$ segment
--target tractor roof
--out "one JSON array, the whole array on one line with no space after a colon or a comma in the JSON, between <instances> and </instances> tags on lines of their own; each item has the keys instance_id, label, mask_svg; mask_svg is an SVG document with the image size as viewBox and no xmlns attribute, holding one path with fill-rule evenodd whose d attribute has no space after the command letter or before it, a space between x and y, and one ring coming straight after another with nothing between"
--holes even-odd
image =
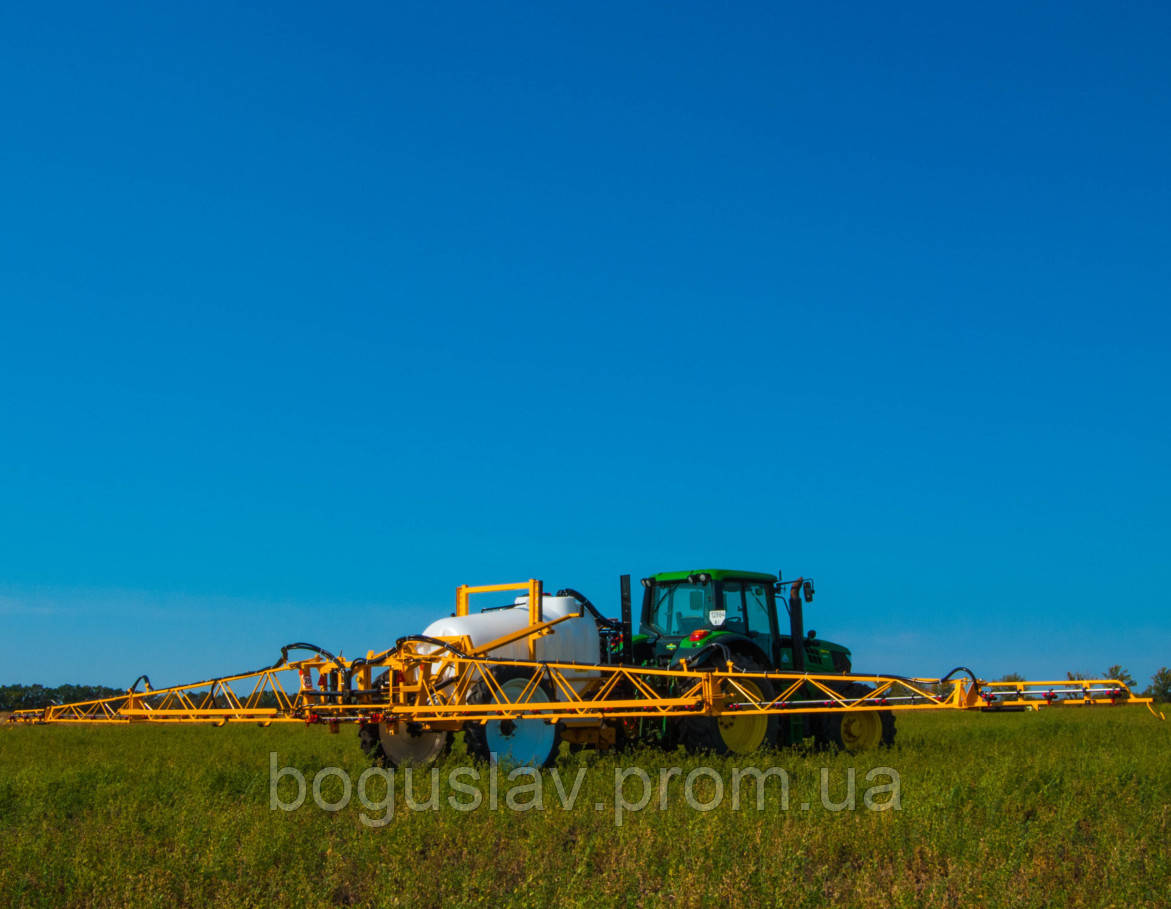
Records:
<instances>
[{"instance_id":1,"label":"tractor roof","mask_svg":"<svg viewBox=\"0 0 1171 909\"><path fill-rule=\"evenodd\" d=\"M688 571L663 572L653 575L653 580L657 583L680 581L686 581L689 576L702 573L710 575L712 579L718 581L726 579L740 579L753 581L774 582L778 579L776 575L757 572L723 569L696 569Z\"/></svg>"}]
</instances>

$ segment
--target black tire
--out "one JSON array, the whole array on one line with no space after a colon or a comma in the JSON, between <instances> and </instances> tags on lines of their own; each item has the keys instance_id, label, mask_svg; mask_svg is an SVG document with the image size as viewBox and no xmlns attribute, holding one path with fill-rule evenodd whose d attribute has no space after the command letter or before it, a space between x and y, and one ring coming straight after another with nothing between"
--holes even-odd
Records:
<instances>
[{"instance_id":1,"label":"black tire","mask_svg":"<svg viewBox=\"0 0 1171 909\"><path fill-rule=\"evenodd\" d=\"M363 752L369 757L372 762L382 766L386 766L386 757L379 740L377 724L363 723L359 725L359 744Z\"/></svg>"},{"instance_id":2,"label":"black tire","mask_svg":"<svg viewBox=\"0 0 1171 909\"><path fill-rule=\"evenodd\" d=\"M854 753L893 745L896 737L896 718L891 710L860 712L848 715L840 713L813 714L813 731L818 747ZM870 686L859 683L847 683L839 692L848 698L859 698L873 690Z\"/></svg>"},{"instance_id":3,"label":"black tire","mask_svg":"<svg viewBox=\"0 0 1171 909\"><path fill-rule=\"evenodd\" d=\"M377 723L361 723L358 730L360 747L373 763L386 767L405 766L409 764L431 764L450 751L453 739L452 732L425 732L416 725L410 724L396 727L398 731L392 735ZM386 688L387 673L383 673L375 680L374 687L382 691ZM392 747L392 752L388 755L386 747Z\"/></svg>"},{"instance_id":4,"label":"black tire","mask_svg":"<svg viewBox=\"0 0 1171 909\"><path fill-rule=\"evenodd\" d=\"M765 747L775 747L778 737L779 722L777 715L754 714L737 717L732 713L716 717L701 716L684 718L676 724L679 742L690 752L697 753L726 754L730 753L747 754ZM768 671L755 660L745 655L733 655L733 669L744 672L763 672ZM760 690L760 700L771 700L775 695L775 688L770 681L762 679L752 682ZM735 724L753 723L737 735Z\"/></svg>"},{"instance_id":5,"label":"black tire","mask_svg":"<svg viewBox=\"0 0 1171 909\"><path fill-rule=\"evenodd\" d=\"M560 725L539 719L520 720L491 720L486 723L472 722L465 723L465 742L469 755L489 763L495 756L520 764L529 764L539 767L550 767L557 759L561 742ZM541 671L519 666L505 666L492 671L497 684L503 688L507 686L515 689L531 681L534 672ZM487 704L496 701L486 683L481 681L473 685L468 692L467 704ZM523 754L516 754L506 750L508 742L518 736L523 736L527 739L536 739L535 751L525 748ZM538 683L548 701L556 700L555 693L547 678Z\"/></svg>"},{"instance_id":6,"label":"black tire","mask_svg":"<svg viewBox=\"0 0 1171 909\"><path fill-rule=\"evenodd\" d=\"M379 739L377 724L367 723L360 723L359 728L359 744L361 749L373 763L382 766L386 766L387 760ZM383 693L388 681L388 672L383 672L373 680L373 687Z\"/></svg>"},{"instance_id":7,"label":"black tire","mask_svg":"<svg viewBox=\"0 0 1171 909\"><path fill-rule=\"evenodd\" d=\"M396 767L412 765L422 766L429 765L440 759L450 751L453 740L453 732L429 732L399 727L400 731L387 740L394 742L396 749L400 752L397 759L388 754L384 746L379 724L364 723L359 726L359 745L373 763L386 767Z\"/></svg>"}]
</instances>

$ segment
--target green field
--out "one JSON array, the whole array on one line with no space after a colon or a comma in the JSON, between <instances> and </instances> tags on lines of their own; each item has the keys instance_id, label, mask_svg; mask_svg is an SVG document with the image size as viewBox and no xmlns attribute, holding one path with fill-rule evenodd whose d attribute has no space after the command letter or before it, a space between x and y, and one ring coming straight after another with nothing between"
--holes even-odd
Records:
<instances>
[{"instance_id":1,"label":"green field","mask_svg":"<svg viewBox=\"0 0 1171 909\"><path fill-rule=\"evenodd\" d=\"M485 768L479 808L461 811L449 803L448 773L463 765L466 785L474 768L458 747L441 769L437 810L409 809L397 774L394 815L384 827L369 827L361 819L386 817L357 803L329 813L311 802L292 812L270 808L270 752L311 779L324 766L339 766L355 782L366 767L351 729L331 736L322 727L0 727L0 898L8 905L176 906L483 905L859 906L1104 905L1171 906L1171 724L1157 722L1145 710L1097 708L1007 715L923 714L899 716L899 743L893 750L859 756L774 752L736 761L648 751L622 756L563 755L558 775L567 791L585 767L577 802L563 810L548 770L540 778L544 809L508 811L509 788L515 805L533 805L536 783L527 775L508 782L508 767L499 772L498 810L489 809ZM641 811L614 812L616 770L641 765L652 779L649 804ZM883 765L898 771L900 808L865 808L866 772ZM764 810L758 810L755 782L744 779L737 810L729 794L734 770L752 765L783 768L789 777L787 811L778 775L764 782ZM826 808L820 789L824 766L833 803L844 802L850 767L856 774L856 810ZM694 779L693 802L715 805L717 774L725 788L723 801L705 812L687 804L684 775L702 765L712 768ZM337 774L324 780L322 798L339 801L344 784ZM621 790L628 803L637 803L642 783L631 777ZM366 791L370 802L383 802L384 780L374 778ZM284 778L276 792L281 800L295 799L296 781ZM430 788L425 771L416 778L415 799L425 802ZM681 767L659 795L660 769ZM894 793L884 792L873 801L890 804ZM458 795L465 809L475 798Z\"/></svg>"}]
</instances>

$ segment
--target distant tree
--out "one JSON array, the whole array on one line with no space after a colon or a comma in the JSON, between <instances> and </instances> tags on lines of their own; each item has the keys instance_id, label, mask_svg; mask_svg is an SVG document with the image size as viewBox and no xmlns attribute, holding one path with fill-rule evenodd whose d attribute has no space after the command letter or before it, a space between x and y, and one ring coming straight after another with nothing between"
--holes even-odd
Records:
<instances>
[{"instance_id":1,"label":"distant tree","mask_svg":"<svg viewBox=\"0 0 1171 909\"><path fill-rule=\"evenodd\" d=\"M1136 687L1137 683L1131 674L1125 668L1120 665L1112 665L1105 672L1105 678L1123 682L1127 687L1132 689Z\"/></svg>"},{"instance_id":2,"label":"distant tree","mask_svg":"<svg viewBox=\"0 0 1171 909\"><path fill-rule=\"evenodd\" d=\"M1002 676L998 681L1005 682L1021 682L1025 681L1025 677L1019 673L1011 672Z\"/></svg>"},{"instance_id":3,"label":"distant tree","mask_svg":"<svg viewBox=\"0 0 1171 909\"><path fill-rule=\"evenodd\" d=\"M1088 677L1084 674L1079 672L1074 672L1070 671L1066 673L1067 680L1074 681L1081 681L1086 679Z\"/></svg>"},{"instance_id":4,"label":"distant tree","mask_svg":"<svg viewBox=\"0 0 1171 909\"><path fill-rule=\"evenodd\" d=\"M1143 696L1152 698L1161 702L1171 702L1171 669L1162 666L1152 677L1151 685L1144 691Z\"/></svg>"},{"instance_id":5,"label":"distant tree","mask_svg":"<svg viewBox=\"0 0 1171 909\"><path fill-rule=\"evenodd\" d=\"M45 706L52 702L52 691L39 684L35 684L28 686L16 686L20 689L17 700L18 708L36 708Z\"/></svg>"},{"instance_id":6,"label":"distant tree","mask_svg":"<svg viewBox=\"0 0 1171 909\"><path fill-rule=\"evenodd\" d=\"M270 691L263 691L254 702L254 706L262 708L275 708L280 705L275 694Z\"/></svg>"},{"instance_id":7,"label":"distant tree","mask_svg":"<svg viewBox=\"0 0 1171 909\"><path fill-rule=\"evenodd\" d=\"M37 709L56 704L109 697L124 693L124 691L104 686L96 686L65 684L52 689L38 684L29 685L13 684L0 686L0 710L7 711L26 709Z\"/></svg>"}]
</instances>

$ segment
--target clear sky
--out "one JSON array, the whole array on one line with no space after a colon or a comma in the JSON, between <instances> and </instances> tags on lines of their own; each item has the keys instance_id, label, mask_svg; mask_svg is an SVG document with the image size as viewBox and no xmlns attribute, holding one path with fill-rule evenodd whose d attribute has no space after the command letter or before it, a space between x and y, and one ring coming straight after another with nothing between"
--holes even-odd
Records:
<instances>
[{"instance_id":1,"label":"clear sky","mask_svg":"<svg viewBox=\"0 0 1171 909\"><path fill-rule=\"evenodd\" d=\"M7 5L0 18L0 627L6 650L0 682L127 684L141 671L163 685L266 664L292 639L362 654L451 611L456 584L543 578L550 587L574 586L615 612L618 574L714 566L814 575L819 587L806 624L854 649L858 669L937 675L962 662L983 675L1096 672L1120 661L1144 682L1171 659L1168 400L1171 389L1171 14L1165 4L742 4L546 4Z\"/></svg>"}]
</instances>

